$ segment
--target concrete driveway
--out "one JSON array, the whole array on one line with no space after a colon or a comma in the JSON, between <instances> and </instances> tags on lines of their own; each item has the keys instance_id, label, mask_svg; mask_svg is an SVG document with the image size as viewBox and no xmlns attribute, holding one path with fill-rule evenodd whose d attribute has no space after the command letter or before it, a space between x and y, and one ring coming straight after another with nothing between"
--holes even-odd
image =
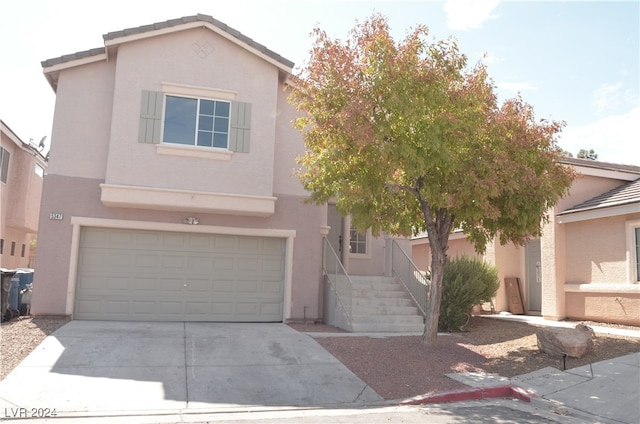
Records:
<instances>
[{"instance_id":1,"label":"concrete driveway","mask_svg":"<svg viewBox=\"0 0 640 424\"><path fill-rule=\"evenodd\" d=\"M22 414L24 407L28 415L55 410L58 418L65 416L173 412L177 411L224 410L235 408L298 406L334 406L359 405L383 400L377 394L309 336L299 333L283 324L160 323L128 322L72 321L51 335L6 378L0 384L0 409L6 413Z\"/></svg>"}]
</instances>

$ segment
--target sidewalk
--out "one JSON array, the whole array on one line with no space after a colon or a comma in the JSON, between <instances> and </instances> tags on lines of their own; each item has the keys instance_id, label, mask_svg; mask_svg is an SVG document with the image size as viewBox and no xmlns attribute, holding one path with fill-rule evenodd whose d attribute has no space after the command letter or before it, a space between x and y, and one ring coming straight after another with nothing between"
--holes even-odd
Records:
<instances>
[{"instance_id":1,"label":"sidewalk","mask_svg":"<svg viewBox=\"0 0 640 424\"><path fill-rule=\"evenodd\" d=\"M528 402L537 407L579 422L616 423L640 424L640 330L623 329L597 326L589 326L598 334L609 334L629 336L638 338L638 352L564 371L549 367L516 377L508 378L493 374L446 374L451 378L469 386L471 389L442 394L437 397L428 397L410 400L406 403L421 404L439 402L445 402L483 398L510 396ZM575 323L552 321L537 316L505 315L489 315L485 317L523 322L542 326L575 327Z\"/></svg>"}]
</instances>

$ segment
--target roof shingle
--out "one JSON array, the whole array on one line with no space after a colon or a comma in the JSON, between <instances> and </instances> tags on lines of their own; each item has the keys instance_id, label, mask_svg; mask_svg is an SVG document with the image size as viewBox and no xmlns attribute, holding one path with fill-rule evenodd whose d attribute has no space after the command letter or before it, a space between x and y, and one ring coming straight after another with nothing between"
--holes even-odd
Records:
<instances>
[{"instance_id":1,"label":"roof shingle","mask_svg":"<svg viewBox=\"0 0 640 424\"><path fill-rule=\"evenodd\" d=\"M204 22L213 25L229 34L254 49L287 67L293 68L294 63L271 50L224 23L219 21L208 15L200 14L188 16L156 23L107 33L102 36L105 42L119 38L163 29L194 22ZM87 57L105 53L105 48L101 47L65 55L59 57L46 60L41 62L42 67L45 68L71 61Z\"/></svg>"},{"instance_id":2,"label":"roof shingle","mask_svg":"<svg viewBox=\"0 0 640 424\"><path fill-rule=\"evenodd\" d=\"M572 207L558 214L559 215L564 215L579 212L631 204L636 203L640 204L640 179L638 179L617 187L609 191ZM640 207L639 205L638 211L640 212Z\"/></svg>"}]
</instances>

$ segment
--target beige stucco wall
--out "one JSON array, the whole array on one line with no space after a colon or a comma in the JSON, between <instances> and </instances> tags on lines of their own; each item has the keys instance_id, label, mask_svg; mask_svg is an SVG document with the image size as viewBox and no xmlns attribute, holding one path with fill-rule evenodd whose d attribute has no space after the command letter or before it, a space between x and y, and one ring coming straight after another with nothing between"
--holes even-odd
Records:
<instances>
[{"instance_id":1,"label":"beige stucco wall","mask_svg":"<svg viewBox=\"0 0 640 424\"><path fill-rule=\"evenodd\" d=\"M635 293L608 293L586 292L568 292L566 295L566 314L568 318L579 320L590 320L614 323L628 324L640 326L640 291Z\"/></svg>"},{"instance_id":2,"label":"beige stucco wall","mask_svg":"<svg viewBox=\"0 0 640 424\"><path fill-rule=\"evenodd\" d=\"M508 299L505 284L505 278L510 277L515 277L520 279L524 305L526 305L526 282L524 276L524 257L523 248L520 248L510 243L506 245L501 245L497 239L486 247L485 260L497 268L500 285L494 300L495 312L509 311Z\"/></svg>"},{"instance_id":3,"label":"beige stucco wall","mask_svg":"<svg viewBox=\"0 0 640 424\"><path fill-rule=\"evenodd\" d=\"M280 88L277 68L207 29L199 28L121 45L118 52L106 177L106 184L124 184L137 186L263 196L273 196L273 168L278 92ZM252 107L250 153L234 153L229 161L220 161L156 155L156 146L137 142L139 131L141 90L163 91L162 82L236 92L235 101L251 103ZM210 45L210 53L205 55L193 48L196 43ZM179 169L179 177L174 173L172 169Z\"/></svg>"},{"instance_id":4,"label":"beige stucco wall","mask_svg":"<svg viewBox=\"0 0 640 424\"><path fill-rule=\"evenodd\" d=\"M40 164L44 169L46 165L41 157L36 156L36 152L23 146L22 142L10 132L6 133L0 130L0 144L10 154L7 183L0 182L0 238L4 240L4 247L0 257L0 267L7 268L25 268L30 266L31 240L36 238L38 230L39 216L43 179L35 171L36 164ZM10 253L14 244L13 254Z\"/></svg>"},{"instance_id":5,"label":"beige stucco wall","mask_svg":"<svg viewBox=\"0 0 640 424\"><path fill-rule=\"evenodd\" d=\"M449 239L447 252L449 259L465 256L472 257L482 257L482 255L477 254L473 246L466 238L456 234ZM412 243L412 259L418 268L423 271L426 271L430 269L431 259L431 252L428 240L426 237L421 239L415 239Z\"/></svg>"},{"instance_id":6,"label":"beige stucco wall","mask_svg":"<svg viewBox=\"0 0 640 424\"><path fill-rule=\"evenodd\" d=\"M83 66L67 69L60 73L56 95L55 112L51 138L50 161L48 170L50 174L89 178L104 179L106 174L106 161L110 130L110 122L113 103L113 89L115 73L115 61L88 64Z\"/></svg>"},{"instance_id":7,"label":"beige stucco wall","mask_svg":"<svg viewBox=\"0 0 640 424\"><path fill-rule=\"evenodd\" d=\"M566 277L566 283L597 283L614 284L627 283L627 259L626 244L625 221L631 217L627 215L568 223L564 224L566 244L567 248L565 258L567 264Z\"/></svg>"}]
</instances>

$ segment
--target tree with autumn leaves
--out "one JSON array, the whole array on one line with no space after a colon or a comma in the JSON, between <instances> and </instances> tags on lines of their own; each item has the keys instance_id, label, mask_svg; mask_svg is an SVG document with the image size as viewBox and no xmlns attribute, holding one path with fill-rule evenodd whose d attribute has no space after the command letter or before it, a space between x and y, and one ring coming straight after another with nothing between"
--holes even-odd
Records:
<instances>
[{"instance_id":1,"label":"tree with autumn leaves","mask_svg":"<svg viewBox=\"0 0 640 424\"><path fill-rule=\"evenodd\" d=\"M564 123L535 119L532 107L518 97L498 105L494 86L483 64L467 67L467 57L459 51L454 39L427 42L428 28L419 26L398 43L392 39L387 19L378 14L356 25L345 42L330 37L316 27L310 59L291 85L290 101L301 113L294 125L303 133L306 152L299 160L301 167L299 176L312 201L322 205L335 197L338 211L351 215L353 226L363 231L369 228L375 236L382 232L407 236L426 231L431 249L431 277L423 342L428 345L436 345L444 263L447 259L448 237L454 229L462 228L479 253L497 236L501 243L524 244L529 238L539 236L548 211L567 190L573 178L572 170L559 164L562 154L555 142Z\"/></svg>"}]
</instances>

